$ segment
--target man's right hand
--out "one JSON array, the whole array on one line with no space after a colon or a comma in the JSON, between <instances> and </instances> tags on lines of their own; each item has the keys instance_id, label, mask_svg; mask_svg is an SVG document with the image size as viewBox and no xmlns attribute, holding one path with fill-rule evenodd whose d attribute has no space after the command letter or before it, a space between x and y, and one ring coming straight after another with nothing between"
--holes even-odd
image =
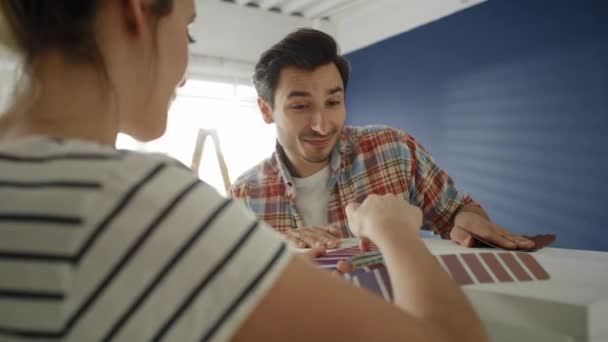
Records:
<instances>
[{"instance_id":1,"label":"man's right hand","mask_svg":"<svg viewBox=\"0 0 608 342\"><path fill-rule=\"evenodd\" d=\"M342 233L340 229L332 226L320 227L313 226L311 227L304 227L293 229L283 233L286 239L299 248L310 248L318 246L323 246L328 249L334 249L340 247L340 240L342 237Z\"/></svg>"}]
</instances>

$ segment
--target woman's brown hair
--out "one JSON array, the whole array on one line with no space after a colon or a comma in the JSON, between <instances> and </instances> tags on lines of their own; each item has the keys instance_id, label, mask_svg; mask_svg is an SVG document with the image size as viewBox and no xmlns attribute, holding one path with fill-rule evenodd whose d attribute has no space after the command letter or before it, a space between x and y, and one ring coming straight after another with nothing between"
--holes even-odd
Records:
<instances>
[{"instance_id":1,"label":"woman's brown hair","mask_svg":"<svg viewBox=\"0 0 608 342\"><path fill-rule=\"evenodd\" d=\"M100 63L100 55L95 41L94 24L99 8L105 0L1 0L0 5L0 25L4 21L2 30L7 30L0 35L0 43L19 53L23 58L24 65L26 70L36 62L37 58L50 49L61 51L66 57L79 62L87 62ZM173 0L156 0L149 8L150 16L161 17L171 13L173 6Z\"/></svg>"},{"instance_id":2,"label":"woman's brown hair","mask_svg":"<svg viewBox=\"0 0 608 342\"><path fill-rule=\"evenodd\" d=\"M18 80L13 95L13 99L10 110L16 112L20 104L27 105L38 94L43 81L36 76L37 65L42 57L49 51L58 52L70 63L81 64L87 64L97 68L102 79L108 82L106 65L99 50L95 35L95 21L101 6L108 0L0 0L0 48L4 47L18 57L21 66L15 75ZM146 9L147 14L153 19L158 19L172 13L174 0L154 0ZM156 31L158 21L152 20L152 30ZM111 84L107 83L108 91L113 92Z\"/></svg>"}]
</instances>

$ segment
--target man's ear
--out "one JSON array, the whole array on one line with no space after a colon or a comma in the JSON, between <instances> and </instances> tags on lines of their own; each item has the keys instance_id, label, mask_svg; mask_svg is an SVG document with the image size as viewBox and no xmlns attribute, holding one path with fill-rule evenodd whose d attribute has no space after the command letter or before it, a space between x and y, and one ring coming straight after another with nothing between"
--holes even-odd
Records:
<instances>
[{"instance_id":1,"label":"man's ear","mask_svg":"<svg viewBox=\"0 0 608 342\"><path fill-rule=\"evenodd\" d=\"M260 97L258 97L257 103L262 116L265 123L270 124L274 123L271 106L263 99Z\"/></svg>"},{"instance_id":2,"label":"man's ear","mask_svg":"<svg viewBox=\"0 0 608 342\"><path fill-rule=\"evenodd\" d=\"M145 7L146 5L144 0L121 0L122 5L124 13L124 21L128 31L132 34L138 36L144 31L144 27L146 18L145 13Z\"/></svg>"}]
</instances>

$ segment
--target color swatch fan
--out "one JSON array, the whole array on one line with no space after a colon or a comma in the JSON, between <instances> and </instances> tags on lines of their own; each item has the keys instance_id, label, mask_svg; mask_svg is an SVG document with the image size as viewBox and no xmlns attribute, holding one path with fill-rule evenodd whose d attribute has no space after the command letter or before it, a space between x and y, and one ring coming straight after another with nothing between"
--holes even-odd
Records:
<instances>
[{"instance_id":1,"label":"color swatch fan","mask_svg":"<svg viewBox=\"0 0 608 342\"><path fill-rule=\"evenodd\" d=\"M535 281L541 281L550 279L550 275L530 252L512 252L500 251L498 252L464 253L443 254L434 256L438 263L458 284L463 286L481 284L526 282ZM392 300L392 289L389 276L386 268L382 261L382 255L377 251L363 252L357 247L334 251L316 259L322 268L332 270L336 268L336 264L341 260L349 261L359 268L355 271L344 275L345 278L350 280L357 286L368 289L388 300Z\"/></svg>"}]
</instances>

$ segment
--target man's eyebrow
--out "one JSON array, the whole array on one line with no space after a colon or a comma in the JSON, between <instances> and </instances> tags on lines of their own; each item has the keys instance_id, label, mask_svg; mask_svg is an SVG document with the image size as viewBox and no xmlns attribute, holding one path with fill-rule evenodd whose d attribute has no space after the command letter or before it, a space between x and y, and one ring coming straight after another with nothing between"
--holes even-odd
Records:
<instances>
[{"instance_id":1,"label":"man's eyebrow","mask_svg":"<svg viewBox=\"0 0 608 342\"><path fill-rule=\"evenodd\" d=\"M288 98L297 97L308 97L312 96L311 93L303 91L293 91L289 93Z\"/></svg>"},{"instance_id":2,"label":"man's eyebrow","mask_svg":"<svg viewBox=\"0 0 608 342\"><path fill-rule=\"evenodd\" d=\"M341 92L344 92L344 89L340 86L339 86L332 89L328 90L328 95L334 95Z\"/></svg>"},{"instance_id":3,"label":"man's eyebrow","mask_svg":"<svg viewBox=\"0 0 608 342\"><path fill-rule=\"evenodd\" d=\"M313 95L309 92L303 91L293 91L289 93L288 98L299 97L310 97ZM337 86L337 87L331 89L327 91L328 96L329 95L334 95L341 92L345 92L341 86Z\"/></svg>"}]
</instances>

